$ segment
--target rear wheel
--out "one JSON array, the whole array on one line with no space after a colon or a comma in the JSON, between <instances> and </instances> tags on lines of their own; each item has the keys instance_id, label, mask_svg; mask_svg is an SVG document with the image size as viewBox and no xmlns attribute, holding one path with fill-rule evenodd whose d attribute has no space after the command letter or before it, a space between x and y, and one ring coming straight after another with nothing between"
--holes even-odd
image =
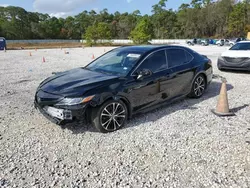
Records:
<instances>
[{"instance_id":1,"label":"rear wheel","mask_svg":"<svg viewBox=\"0 0 250 188\"><path fill-rule=\"evenodd\" d=\"M126 105L121 101L109 100L99 107L93 109L91 115L91 121L93 126L98 130L103 133L106 133L115 131L119 129L125 125L127 120L128 115L128 111Z\"/></svg>"},{"instance_id":2,"label":"rear wheel","mask_svg":"<svg viewBox=\"0 0 250 188\"><path fill-rule=\"evenodd\" d=\"M200 75L198 75L195 79L193 83L191 93L190 91L189 97L195 98L199 98L204 94L206 87L206 83L207 85L205 78L201 73Z\"/></svg>"}]
</instances>

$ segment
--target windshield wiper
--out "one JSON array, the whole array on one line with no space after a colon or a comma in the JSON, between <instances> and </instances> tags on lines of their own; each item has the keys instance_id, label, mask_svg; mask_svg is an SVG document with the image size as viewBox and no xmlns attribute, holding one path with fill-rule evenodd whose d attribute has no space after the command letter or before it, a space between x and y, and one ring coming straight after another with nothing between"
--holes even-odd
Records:
<instances>
[{"instance_id":1,"label":"windshield wiper","mask_svg":"<svg viewBox=\"0 0 250 188\"><path fill-rule=\"evenodd\" d=\"M93 71L99 72L105 74L112 75L112 73L104 71L105 70L100 69L96 69Z\"/></svg>"},{"instance_id":2,"label":"windshield wiper","mask_svg":"<svg viewBox=\"0 0 250 188\"><path fill-rule=\"evenodd\" d=\"M82 69L83 69L94 72L95 71L91 69L86 67L82 67Z\"/></svg>"}]
</instances>

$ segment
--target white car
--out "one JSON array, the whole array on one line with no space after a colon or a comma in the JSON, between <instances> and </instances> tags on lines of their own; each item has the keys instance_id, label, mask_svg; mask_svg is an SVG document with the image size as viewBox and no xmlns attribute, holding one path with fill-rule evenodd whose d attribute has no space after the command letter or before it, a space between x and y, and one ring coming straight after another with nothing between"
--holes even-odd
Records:
<instances>
[{"instance_id":1,"label":"white car","mask_svg":"<svg viewBox=\"0 0 250 188\"><path fill-rule=\"evenodd\" d=\"M216 44L218 46L225 46L223 45L228 46L232 46L236 43L233 41L231 41L227 39L221 39L217 41Z\"/></svg>"},{"instance_id":2,"label":"white car","mask_svg":"<svg viewBox=\"0 0 250 188\"><path fill-rule=\"evenodd\" d=\"M250 71L250 41L241 41L232 46L230 49L222 53L220 57L218 58L217 65L219 70L229 69L234 70L245 70Z\"/></svg>"}]
</instances>

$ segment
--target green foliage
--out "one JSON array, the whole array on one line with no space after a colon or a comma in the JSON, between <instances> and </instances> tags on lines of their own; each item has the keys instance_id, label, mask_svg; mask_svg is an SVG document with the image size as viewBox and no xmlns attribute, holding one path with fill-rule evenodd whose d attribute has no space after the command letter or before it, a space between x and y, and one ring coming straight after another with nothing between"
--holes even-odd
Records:
<instances>
[{"instance_id":1,"label":"green foliage","mask_svg":"<svg viewBox=\"0 0 250 188\"><path fill-rule=\"evenodd\" d=\"M153 30L153 26L150 21L149 18L143 18L137 25L133 31L131 32L130 37L136 45L137 44L145 44L150 40L152 39Z\"/></svg>"},{"instance_id":2,"label":"green foliage","mask_svg":"<svg viewBox=\"0 0 250 188\"><path fill-rule=\"evenodd\" d=\"M89 45L92 45L97 43L97 40L106 39L111 39L111 31L108 24L103 22L99 22L101 23L98 23L88 27L86 31L85 36L84 36L87 41L88 46Z\"/></svg>"},{"instance_id":3,"label":"green foliage","mask_svg":"<svg viewBox=\"0 0 250 188\"><path fill-rule=\"evenodd\" d=\"M91 26L89 26L86 31L85 36L82 37L85 38L87 40L87 44L90 45L91 45L95 44L98 39L98 35L95 28L97 26L95 25Z\"/></svg>"},{"instance_id":4,"label":"green foliage","mask_svg":"<svg viewBox=\"0 0 250 188\"><path fill-rule=\"evenodd\" d=\"M230 34L235 35L241 35L239 36L246 35L244 34L248 31L245 31L247 24L247 20L246 22L247 13L246 4L244 1L243 3L239 3L237 4L233 7L233 11L230 14L229 18L229 22L228 27L229 25L229 30Z\"/></svg>"},{"instance_id":5,"label":"green foliage","mask_svg":"<svg viewBox=\"0 0 250 188\"><path fill-rule=\"evenodd\" d=\"M111 39L111 31L109 26L110 25L104 22L101 22L97 24L97 28L96 28L98 35L99 39Z\"/></svg>"},{"instance_id":6,"label":"green foliage","mask_svg":"<svg viewBox=\"0 0 250 188\"><path fill-rule=\"evenodd\" d=\"M235 0L191 0L189 4L182 4L177 12L167 8L166 4L167 0L159 0L158 3L152 6L152 16L141 15L140 11L136 10L131 13L126 12L124 13L117 12L110 14L107 9L103 9L98 13L93 10L89 11L84 11L75 16L70 16L66 18L60 18L52 17L47 14L43 14L35 12L28 12L22 8L10 6L8 7L0 7L0 35L8 39L77 39L86 38L90 44L95 43L100 39L126 39L131 37L140 42L153 37L158 39L173 38L178 38L209 37L213 36L220 37L232 37L245 36L246 32L250 31L250 0L237 1ZM146 26L151 24L151 29Z\"/></svg>"}]
</instances>

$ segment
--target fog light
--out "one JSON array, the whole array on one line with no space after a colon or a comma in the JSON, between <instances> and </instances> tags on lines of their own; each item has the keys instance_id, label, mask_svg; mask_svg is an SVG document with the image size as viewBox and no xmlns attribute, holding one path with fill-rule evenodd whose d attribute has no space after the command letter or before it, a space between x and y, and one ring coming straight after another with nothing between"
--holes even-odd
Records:
<instances>
[{"instance_id":1,"label":"fog light","mask_svg":"<svg viewBox=\"0 0 250 188\"><path fill-rule=\"evenodd\" d=\"M64 110L63 113L64 119L67 120L72 120L72 112L69 110Z\"/></svg>"}]
</instances>

